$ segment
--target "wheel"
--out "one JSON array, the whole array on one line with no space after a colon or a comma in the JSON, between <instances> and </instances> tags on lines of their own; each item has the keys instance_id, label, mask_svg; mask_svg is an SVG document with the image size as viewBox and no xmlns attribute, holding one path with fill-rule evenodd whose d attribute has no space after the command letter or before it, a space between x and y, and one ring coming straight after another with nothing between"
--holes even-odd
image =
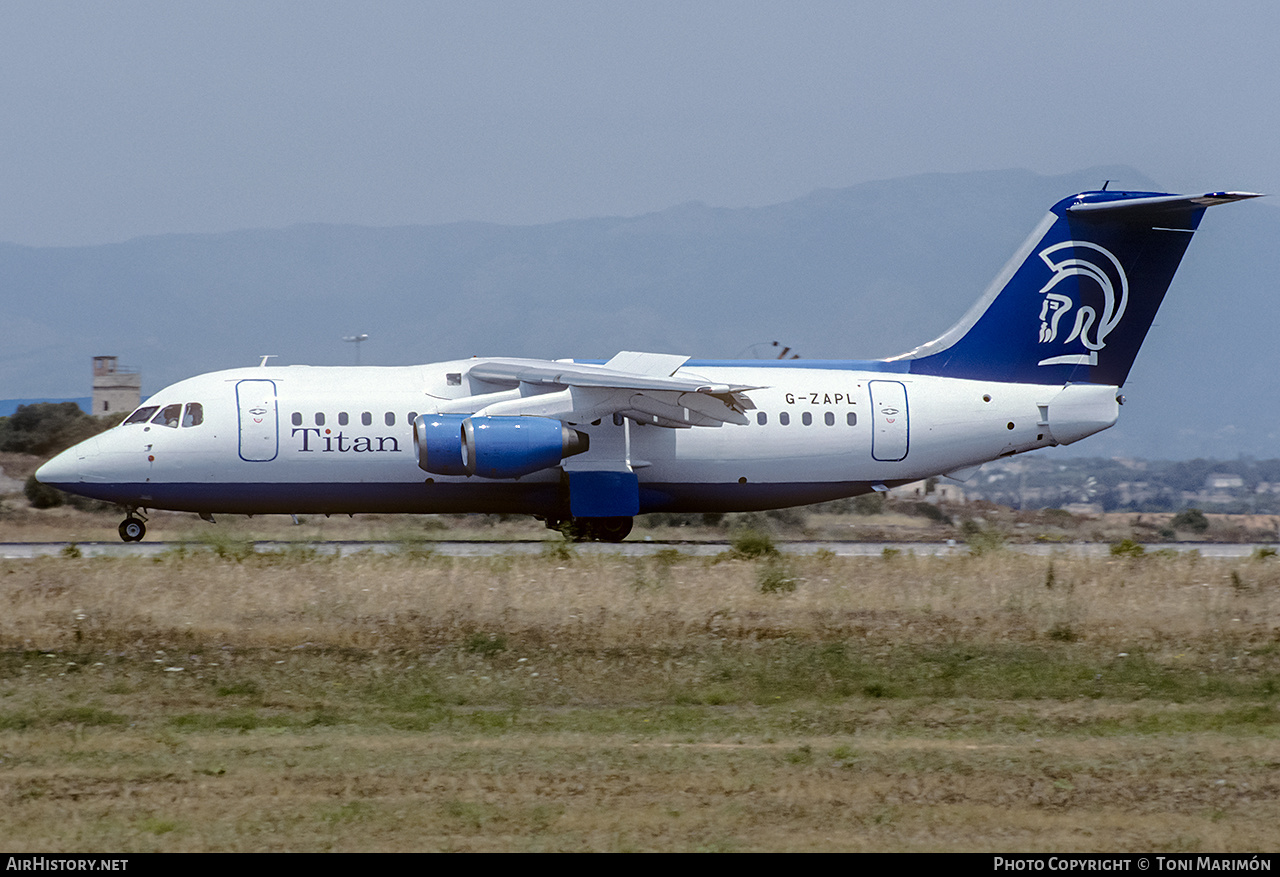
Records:
<instances>
[{"instance_id":1,"label":"wheel","mask_svg":"<svg viewBox=\"0 0 1280 877\"><path fill-rule=\"evenodd\" d=\"M595 519L594 537L597 541L615 543L622 542L632 530L633 522L632 517L607 517Z\"/></svg>"},{"instance_id":2,"label":"wheel","mask_svg":"<svg viewBox=\"0 0 1280 877\"><path fill-rule=\"evenodd\" d=\"M622 542L631 531L634 520L630 517L594 517L592 518L573 518L563 530L571 541L579 542L596 541L613 543Z\"/></svg>"},{"instance_id":3,"label":"wheel","mask_svg":"<svg viewBox=\"0 0 1280 877\"><path fill-rule=\"evenodd\" d=\"M125 542L138 542L142 540L146 532L146 527L143 521L132 517L128 517L119 526L118 531L121 539Z\"/></svg>"}]
</instances>

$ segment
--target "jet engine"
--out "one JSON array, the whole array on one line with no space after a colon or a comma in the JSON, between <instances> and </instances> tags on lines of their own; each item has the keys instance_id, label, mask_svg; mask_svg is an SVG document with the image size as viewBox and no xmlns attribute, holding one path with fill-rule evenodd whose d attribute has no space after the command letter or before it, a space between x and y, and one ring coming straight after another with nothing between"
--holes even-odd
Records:
<instances>
[{"instance_id":1,"label":"jet engine","mask_svg":"<svg viewBox=\"0 0 1280 877\"><path fill-rule=\"evenodd\" d=\"M464 475L469 474L463 464L461 452L462 444L462 423L469 416L464 414L422 414L414 420L414 438L417 449L418 466L426 472L442 475Z\"/></svg>"},{"instance_id":2,"label":"jet engine","mask_svg":"<svg viewBox=\"0 0 1280 877\"><path fill-rule=\"evenodd\" d=\"M419 467L430 473L445 475L476 475L488 478L515 478L555 466L564 458L585 452L589 446L589 435L549 418L533 416L471 416L456 414L432 415L420 415L414 423Z\"/></svg>"}]
</instances>

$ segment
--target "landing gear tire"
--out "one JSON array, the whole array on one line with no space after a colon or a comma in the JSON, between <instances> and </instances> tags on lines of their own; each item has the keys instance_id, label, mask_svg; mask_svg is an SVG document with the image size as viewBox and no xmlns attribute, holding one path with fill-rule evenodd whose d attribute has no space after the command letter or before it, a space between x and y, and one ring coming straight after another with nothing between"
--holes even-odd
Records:
<instances>
[{"instance_id":1,"label":"landing gear tire","mask_svg":"<svg viewBox=\"0 0 1280 877\"><path fill-rule=\"evenodd\" d=\"M146 527L144 522L134 517L127 517L119 526L118 531L121 539L125 542L139 542L144 538L146 531Z\"/></svg>"},{"instance_id":2,"label":"landing gear tire","mask_svg":"<svg viewBox=\"0 0 1280 877\"><path fill-rule=\"evenodd\" d=\"M594 541L616 543L623 541L632 529L634 520L630 517L597 517L593 518L572 518L563 528L566 535L571 541L580 542Z\"/></svg>"},{"instance_id":3,"label":"landing gear tire","mask_svg":"<svg viewBox=\"0 0 1280 877\"><path fill-rule=\"evenodd\" d=\"M603 542L618 543L624 540L631 531L633 526L633 519L629 517L607 517L595 519L595 540Z\"/></svg>"}]
</instances>

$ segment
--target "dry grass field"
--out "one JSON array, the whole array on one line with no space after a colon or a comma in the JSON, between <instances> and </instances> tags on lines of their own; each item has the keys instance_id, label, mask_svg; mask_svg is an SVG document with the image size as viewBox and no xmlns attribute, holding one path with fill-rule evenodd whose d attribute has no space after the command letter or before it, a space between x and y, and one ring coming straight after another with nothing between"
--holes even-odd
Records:
<instances>
[{"instance_id":1,"label":"dry grass field","mask_svg":"<svg viewBox=\"0 0 1280 877\"><path fill-rule=\"evenodd\" d=\"M1216 560L1195 557L1037 558L996 550L972 557L689 557L670 549L646 558L583 555L551 542L541 557L444 558L411 541L396 555L319 556L303 543L279 554L253 554L245 542L223 538L154 558L55 557L0 561L0 832L12 851L338 850L1040 850L1259 851L1280 848L1280 559Z\"/></svg>"}]
</instances>

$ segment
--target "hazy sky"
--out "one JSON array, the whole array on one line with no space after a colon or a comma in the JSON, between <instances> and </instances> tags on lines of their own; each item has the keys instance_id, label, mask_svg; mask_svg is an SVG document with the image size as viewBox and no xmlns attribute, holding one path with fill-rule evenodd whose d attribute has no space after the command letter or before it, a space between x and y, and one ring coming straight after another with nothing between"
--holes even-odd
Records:
<instances>
[{"instance_id":1,"label":"hazy sky","mask_svg":"<svg viewBox=\"0 0 1280 877\"><path fill-rule=\"evenodd\" d=\"M1229 188L1280 192L1280 4L1215 2L896 3L808 2L338 2L65 3L44 0L0 6L0 240L35 245L92 244L166 232L205 232L317 222L381 225L477 220L519 223L652 211L693 199L717 206L755 206L787 200L814 190L921 172L1016 168L1054 174L1100 164L1129 164L1176 192Z\"/></svg>"}]
</instances>

